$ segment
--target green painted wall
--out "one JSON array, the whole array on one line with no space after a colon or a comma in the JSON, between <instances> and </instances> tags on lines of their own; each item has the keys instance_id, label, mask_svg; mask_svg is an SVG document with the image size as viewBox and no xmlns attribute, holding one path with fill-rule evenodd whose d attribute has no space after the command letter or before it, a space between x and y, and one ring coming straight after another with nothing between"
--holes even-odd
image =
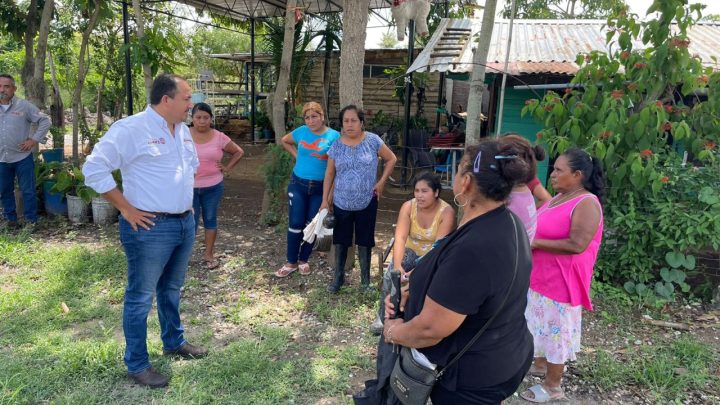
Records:
<instances>
[{"instance_id":1,"label":"green painted wall","mask_svg":"<svg viewBox=\"0 0 720 405\"><path fill-rule=\"evenodd\" d=\"M527 115L521 119L521 112L526 100L539 97L535 92L528 90L516 90L507 86L505 94L504 110L501 129L502 133L513 132L519 133L531 142L535 144L537 132L543 129L541 124ZM538 164L538 177L545 186L548 172L548 158ZM497 108L499 113L499 93L497 99Z\"/></svg>"}]
</instances>

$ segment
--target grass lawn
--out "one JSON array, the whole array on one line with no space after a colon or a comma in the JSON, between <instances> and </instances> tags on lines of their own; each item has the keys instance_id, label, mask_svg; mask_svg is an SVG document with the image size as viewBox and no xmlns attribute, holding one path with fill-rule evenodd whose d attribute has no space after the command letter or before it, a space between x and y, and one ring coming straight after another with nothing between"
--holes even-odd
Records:
<instances>
[{"instance_id":1,"label":"grass lawn","mask_svg":"<svg viewBox=\"0 0 720 405\"><path fill-rule=\"evenodd\" d=\"M335 296L325 291L330 274L318 268L311 276L276 280L271 274L267 251L261 246L245 243L228 257L220 269L206 272L191 264L183 293L182 314L189 341L211 348L211 355L204 359L189 361L163 357L156 311L149 316L149 347L152 365L173 378L168 389L151 390L134 385L125 375L121 314L127 264L113 228L87 227L49 235L45 233L11 235L0 232L0 404L33 403L74 404L111 403L172 403L305 404L352 403L349 395L374 374L374 353L377 340L366 331L374 315L378 294L358 292L356 271L350 287ZM611 398L611 403L719 403L720 380L717 344L712 345L690 333L653 329L639 325L637 307L620 296L610 297L596 297L596 312L584 315L583 351L570 369L565 383L572 403L597 403ZM265 243L283 246L282 238L272 233ZM523 403L516 396L505 403ZM524 387L540 381L528 378ZM704 329L716 335L718 329Z\"/></svg>"},{"instance_id":2,"label":"grass lawn","mask_svg":"<svg viewBox=\"0 0 720 405\"><path fill-rule=\"evenodd\" d=\"M0 235L0 387L0 403L36 403L49 401L53 403L205 403L214 402L254 404L313 403L327 399L345 401L351 378L359 369L370 370L374 367L372 356L367 351L376 341L368 336L348 334L347 325L368 323L376 296L360 294L349 289L338 300L318 288L306 294L287 294L277 288L253 293L242 284L256 282L261 273L235 262L243 277L231 277L236 289L224 291L225 295L207 294L207 282L189 277L184 294L191 298L183 300L183 317L191 341L211 347L212 355L202 360L187 361L163 357L156 312L152 312L148 322L150 359L157 369L173 376L169 389L154 390L137 387L127 378L122 360L123 348L121 316L126 266L123 251L113 243L97 246L78 244L52 245L25 235L16 236ZM218 309L227 328L236 330L236 335L219 340L214 337L212 326L217 324L202 307L204 302ZM292 325L281 315L309 311L319 321L304 325ZM317 333L317 338L295 343L301 337ZM315 331L315 325L322 325L323 330ZM342 335L342 345L334 340ZM63 312L63 302L70 312Z\"/></svg>"}]
</instances>

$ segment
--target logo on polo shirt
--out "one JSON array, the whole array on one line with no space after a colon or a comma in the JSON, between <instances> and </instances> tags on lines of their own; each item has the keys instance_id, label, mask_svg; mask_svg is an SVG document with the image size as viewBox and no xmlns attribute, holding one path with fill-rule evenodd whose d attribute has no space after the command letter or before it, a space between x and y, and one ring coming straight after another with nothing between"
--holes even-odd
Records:
<instances>
[{"instance_id":1,"label":"logo on polo shirt","mask_svg":"<svg viewBox=\"0 0 720 405\"><path fill-rule=\"evenodd\" d=\"M164 137L160 137L162 138L152 138L148 140L148 144L163 144L163 146L166 142Z\"/></svg>"}]
</instances>

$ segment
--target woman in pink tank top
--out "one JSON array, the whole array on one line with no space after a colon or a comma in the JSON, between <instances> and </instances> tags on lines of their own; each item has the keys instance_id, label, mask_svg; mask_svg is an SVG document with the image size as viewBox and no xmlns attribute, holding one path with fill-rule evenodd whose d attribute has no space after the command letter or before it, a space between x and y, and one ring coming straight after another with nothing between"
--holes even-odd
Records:
<instances>
[{"instance_id":1,"label":"woman in pink tank top","mask_svg":"<svg viewBox=\"0 0 720 405\"><path fill-rule=\"evenodd\" d=\"M203 257L204 267L211 269L217 268L220 263L214 256L214 248L217 235L217 214L224 190L224 175L231 171L242 157L244 152L239 146L223 133L211 127L213 114L210 105L203 103L196 103L192 110L192 124L190 130L196 149L200 164L195 175L193 199L193 204L196 233L201 217L203 222L205 249ZM226 152L231 156L228 162L223 165L223 158Z\"/></svg>"},{"instance_id":2,"label":"woman in pink tank top","mask_svg":"<svg viewBox=\"0 0 720 405\"><path fill-rule=\"evenodd\" d=\"M525 317L534 340L535 361L529 372L536 376L544 376L544 381L523 392L520 396L529 401L542 403L564 398L561 384L565 361L574 361L580 348L582 307L593 310L589 294L593 271L601 241L603 229L603 218L601 200L604 193L604 174L598 159L577 148L571 148L557 158L550 178L553 187L559 194L540 208L538 212L536 236L532 243L533 263Z\"/></svg>"}]
</instances>

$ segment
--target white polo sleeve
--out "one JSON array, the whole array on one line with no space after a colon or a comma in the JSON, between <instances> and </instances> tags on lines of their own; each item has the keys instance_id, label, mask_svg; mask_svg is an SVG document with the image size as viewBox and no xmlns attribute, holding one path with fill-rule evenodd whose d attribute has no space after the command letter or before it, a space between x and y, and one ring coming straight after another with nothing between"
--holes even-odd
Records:
<instances>
[{"instance_id":1,"label":"white polo sleeve","mask_svg":"<svg viewBox=\"0 0 720 405\"><path fill-rule=\"evenodd\" d=\"M87 159L83 166L82 171L85 177L85 183L90 187L100 194L108 192L117 187L117 185L112 175L112 171L122 168L123 164L131 159L131 151L134 149L130 143L131 138L123 135L127 132L123 123L119 122L113 125L94 147L92 153Z\"/></svg>"}]
</instances>

